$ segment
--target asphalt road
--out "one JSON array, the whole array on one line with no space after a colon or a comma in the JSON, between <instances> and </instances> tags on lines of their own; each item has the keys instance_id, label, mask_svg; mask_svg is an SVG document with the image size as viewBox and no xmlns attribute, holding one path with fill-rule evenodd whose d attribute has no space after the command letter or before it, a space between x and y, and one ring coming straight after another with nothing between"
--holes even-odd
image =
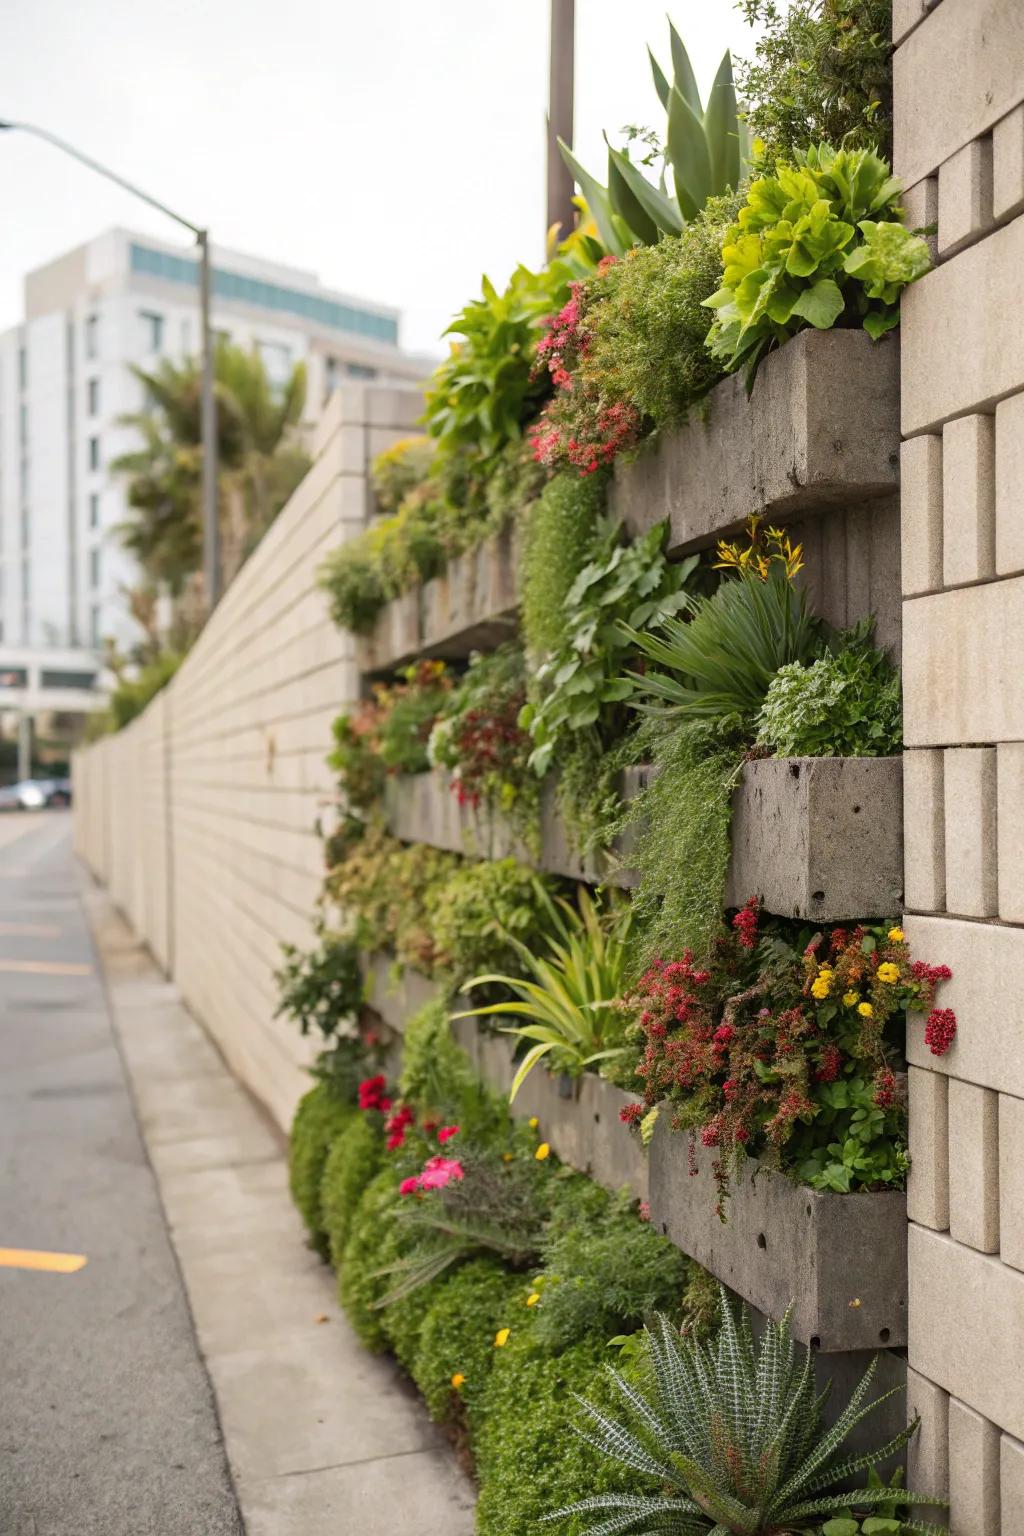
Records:
<instances>
[{"instance_id":1,"label":"asphalt road","mask_svg":"<svg viewBox=\"0 0 1024 1536\"><path fill-rule=\"evenodd\" d=\"M208 1378L198 1351L188 1305L136 1120L81 904L66 812L0 816L0 1531L5 1536L239 1536L242 1530ZM87 1262L74 1273L22 1268L21 1250L82 1256Z\"/></svg>"}]
</instances>

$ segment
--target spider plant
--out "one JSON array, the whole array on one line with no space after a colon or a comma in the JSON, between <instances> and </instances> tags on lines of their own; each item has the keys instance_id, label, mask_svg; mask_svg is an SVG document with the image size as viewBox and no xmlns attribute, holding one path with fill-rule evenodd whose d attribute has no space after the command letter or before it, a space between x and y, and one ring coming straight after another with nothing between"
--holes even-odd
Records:
<instances>
[{"instance_id":1,"label":"spider plant","mask_svg":"<svg viewBox=\"0 0 1024 1536\"><path fill-rule=\"evenodd\" d=\"M464 991L497 983L514 995L509 999L456 1014L452 1018L493 1016L523 1018L530 1022L502 1030L531 1043L514 1076L509 1097L512 1102L529 1072L546 1056L555 1070L576 1076L598 1061L608 1061L623 1054L625 1019L617 1003L625 988L632 912L627 901L609 898L600 905L583 886L578 889L578 907L563 899L546 898L553 932L546 936L547 952L537 955L510 935L510 940L521 957L526 975L522 978L496 974L477 975L465 985Z\"/></svg>"},{"instance_id":2,"label":"spider plant","mask_svg":"<svg viewBox=\"0 0 1024 1536\"><path fill-rule=\"evenodd\" d=\"M750 730L778 669L790 662L810 662L822 653L825 643L824 625L810 610L805 590L796 587L781 563L772 561L763 577L749 569L722 583L711 597L692 599L688 621L667 616L656 631L628 630L629 637L655 670L629 675L644 700L634 702L634 708L668 719L685 719Z\"/></svg>"},{"instance_id":3,"label":"spider plant","mask_svg":"<svg viewBox=\"0 0 1024 1536\"><path fill-rule=\"evenodd\" d=\"M549 1520L592 1513L596 1521L584 1528L588 1536L622 1536L628 1532L668 1531L679 1536L785 1536L819 1529L828 1516L847 1516L854 1531L859 1528L853 1513L913 1506L943 1506L945 1501L880 1484L876 1476L854 1491L836 1492L837 1486L873 1469L903 1448L917 1429L917 1420L882 1447L858 1454L840 1455L851 1431L893 1394L889 1392L864 1405L877 1362L873 1360L833 1427L824 1428L819 1414L828 1393L816 1394L810 1349L798 1353L790 1334L789 1313L779 1324L769 1322L756 1346L747 1310L736 1312L723 1288L720 1332L709 1342L681 1335L665 1317L657 1314L646 1330L652 1385L642 1391L614 1371L610 1372L634 1427L627 1427L581 1400L588 1422L576 1432L600 1452L663 1484L659 1494L598 1494L545 1517ZM874 1527L930 1536L948 1536L946 1528L902 1518L875 1522Z\"/></svg>"}]
</instances>

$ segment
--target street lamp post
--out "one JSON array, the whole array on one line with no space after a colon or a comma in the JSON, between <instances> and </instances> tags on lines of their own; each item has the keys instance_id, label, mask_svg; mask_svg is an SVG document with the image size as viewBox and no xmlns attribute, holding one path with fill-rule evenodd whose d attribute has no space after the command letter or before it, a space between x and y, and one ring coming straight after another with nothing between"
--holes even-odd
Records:
<instances>
[{"instance_id":1,"label":"street lamp post","mask_svg":"<svg viewBox=\"0 0 1024 1536\"><path fill-rule=\"evenodd\" d=\"M212 612L220 596L220 565L217 493L217 418L214 385L213 339L210 316L211 281L209 235L207 230L195 225L135 185L47 130L26 123L0 119L0 131L18 131L30 134L52 145L159 211L194 234L200 255L200 305L202 340L201 415L202 473L202 501L204 576L208 614Z\"/></svg>"}]
</instances>

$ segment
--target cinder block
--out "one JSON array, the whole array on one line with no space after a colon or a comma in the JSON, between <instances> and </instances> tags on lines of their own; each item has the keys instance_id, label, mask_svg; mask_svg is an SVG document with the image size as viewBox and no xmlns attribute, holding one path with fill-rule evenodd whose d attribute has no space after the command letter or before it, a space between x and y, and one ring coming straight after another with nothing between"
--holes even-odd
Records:
<instances>
[{"instance_id":1,"label":"cinder block","mask_svg":"<svg viewBox=\"0 0 1024 1536\"><path fill-rule=\"evenodd\" d=\"M944 753L939 748L906 752L903 759L904 789L904 872L906 905L912 910L943 911L945 903Z\"/></svg>"},{"instance_id":2,"label":"cinder block","mask_svg":"<svg viewBox=\"0 0 1024 1536\"><path fill-rule=\"evenodd\" d=\"M904 212L904 222L915 231L927 229L931 232L925 236L933 263L938 260L938 237L939 183L937 174L923 178L912 187L904 190L901 199Z\"/></svg>"},{"instance_id":3,"label":"cinder block","mask_svg":"<svg viewBox=\"0 0 1024 1536\"><path fill-rule=\"evenodd\" d=\"M1017 106L993 127L993 216L998 221L1010 220L1024 210L1024 103Z\"/></svg>"},{"instance_id":4,"label":"cinder block","mask_svg":"<svg viewBox=\"0 0 1024 1536\"><path fill-rule=\"evenodd\" d=\"M940 1073L909 1067L909 1131L911 1166L907 1195L908 1218L936 1230L946 1230L949 1226L949 1150L948 1079Z\"/></svg>"},{"instance_id":5,"label":"cinder block","mask_svg":"<svg viewBox=\"0 0 1024 1536\"><path fill-rule=\"evenodd\" d=\"M920 1427L908 1446L907 1458L908 1466L907 1486L922 1494L940 1498L947 1496L949 1483L948 1449L949 1398L946 1391L916 1369L908 1367L906 1401L908 1423L920 1417Z\"/></svg>"},{"instance_id":6,"label":"cinder block","mask_svg":"<svg viewBox=\"0 0 1024 1536\"><path fill-rule=\"evenodd\" d=\"M990 578L995 572L995 415L976 414L955 419L944 427L942 437L943 577L946 586Z\"/></svg>"},{"instance_id":7,"label":"cinder block","mask_svg":"<svg viewBox=\"0 0 1024 1536\"><path fill-rule=\"evenodd\" d=\"M902 577L903 593L910 595L941 589L943 585L943 437L939 434L926 434L908 440L901 445L901 513Z\"/></svg>"},{"instance_id":8,"label":"cinder block","mask_svg":"<svg viewBox=\"0 0 1024 1536\"><path fill-rule=\"evenodd\" d=\"M1024 578L1014 577L1005 580L911 599L904 602L903 659L904 701L904 735L907 746L1024 740L1024 669L1018 661L1024 650Z\"/></svg>"},{"instance_id":9,"label":"cinder block","mask_svg":"<svg viewBox=\"0 0 1024 1536\"><path fill-rule=\"evenodd\" d=\"M997 404L995 414L995 522L996 570L1001 576L1024 570L1024 393L1019 393Z\"/></svg>"},{"instance_id":10,"label":"cinder block","mask_svg":"<svg viewBox=\"0 0 1024 1536\"><path fill-rule=\"evenodd\" d=\"M949 1231L954 1240L986 1253L998 1252L999 1246L999 1095L993 1090L950 1078L948 1087L949 1157Z\"/></svg>"},{"instance_id":11,"label":"cinder block","mask_svg":"<svg viewBox=\"0 0 1024 1536\"><path fill-rule=\"evenodd\" d=\"M1005 1094L1000 1094L998 1124L999 1143L1000 1253L1003 1262L1024 1271L1024 1100Z\"/></svg>"},{"instance_id":12,"label":"cinder block","mask_svg":"<svg viewBox=\"0 0 1024 1536\"><path fill-rule=\"evenodd\" d=\"M982 235L993 221L992 137L982 136L966 144L940 165L939 172L939 211L938 250L940 257L948 257Z\"/></svg>"},{"instance_id":13,"label":"cinder block","mask_svg":"<svg viewBox=\"0 0 1024 1536\"><path fill-rule=\"evenodd\" d=\"M906 1053L911 1063L1024 1098L1024 1012L1019 1001L1024 992L1024 928L956 920L951 918L907 915L904 924L914 956L934 964L945 963L952 969L952 980L942 983L938 991L938 1006L954 1010L959 1026L954 1044L944 1056L933 1056L924 1042L924 1019L918 1014L909 1016Z\"/></svg>"},{"instance_id":14,"label":"cinder block","mask_svg":"<svg viewBox=\"0 0 1024 1536\"><path fill-rule=\"evenodd\" d=\"M1001 1515L1000 1536L1024 1536L1024 1444L1008 1435L1001 1436L1000 1455L1000 1511Z\"/></svg>"},{"instance_id":15,"label":"cinder block","mask_svg":"<svg viewBox=\"0 0 1024 1536\"><path fill-rule=\"evenodd\" d=\"M945 752L944 775L946 908L949 912L971 916L994 916L998 910L996 843L997 795L997 761L995 747L949 749Z\"/></svg>"},{"instance_id":16,"label":"cinder block","mask_svg":"<svg viewBox=\"0 0 1024 1536\"><path fill-rule=\"evenodd\" d=\"M1009 922L1024 922L1024 742L1000 744L997 748L997 840L998 910L1000 917Z\"/></svg>"},{"instance_id":17,"label":"cinder block","mask_svg":"<svg viewBox=\"0 0 1024 1536\"><path fill-rule=\"evenodd\" d=\"M992 1536L999 1531L1000 1485L1000 1432L997 1426L954 1397L949 1399L949 1525L960 1536Z\"/></svg>"}]
</instances>

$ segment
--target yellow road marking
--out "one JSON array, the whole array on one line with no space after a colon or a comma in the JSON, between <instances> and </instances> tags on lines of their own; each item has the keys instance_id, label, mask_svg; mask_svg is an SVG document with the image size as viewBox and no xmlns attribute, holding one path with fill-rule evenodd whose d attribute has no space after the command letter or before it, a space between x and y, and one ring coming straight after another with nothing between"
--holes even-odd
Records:
<instances>
[{"instance_id":1,"label":"yellow road marking","mask_svg":"<svg viewBox=\"0 0 1024 1536\"><path fill-rule=\"evenodd\" d=\"M0 934L47 938L59 938L61 930L57 925L8 922L0 922Z\"/></svg>"},{"instance_id":2,"label":"yellow road marking","mask_svg":"<svg viewBox=\"0 0 1024 1536\"><path fill-rule=\"evenodd\" d=\"M92 975L92 965L64 962L51 962L26 960L0 959L0 972L75 976Z\"/></svg>"},{"instance_id":3,"label":"yellow road marking","mask_svg":"<svg viewBox=\"0 0 1024 1536\"><path fill-rule=\"evenodd\" d=\"M66 1253L0 1248L0 1267L12 1267L32 1270L62 1273L73 1273L83 1268L87 1262L86 1256Z\"/></svg>"}]
</instances>

